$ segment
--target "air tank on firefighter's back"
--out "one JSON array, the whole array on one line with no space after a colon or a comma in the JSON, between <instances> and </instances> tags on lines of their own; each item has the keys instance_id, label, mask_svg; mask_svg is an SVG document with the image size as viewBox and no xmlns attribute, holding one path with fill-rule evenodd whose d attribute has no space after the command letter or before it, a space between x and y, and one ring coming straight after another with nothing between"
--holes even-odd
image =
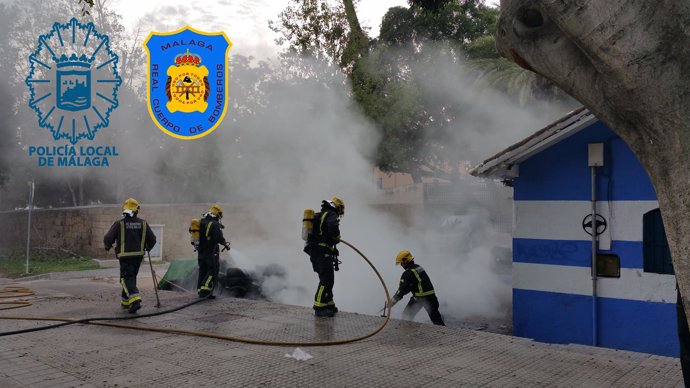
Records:
<instances>
[{"instance_id":1,"label":"air tank on firefighter's back","mask_svg":"<svg viewBox=\"0 0 690 388\"><path fill-rule=\"evenodd\" d=\"M311 234L313 229L313 218L315 213L313 209L305 209L303 214L302 237L303 240L306 241L308 240L309 234Z\"/></svg>"},{"instance_id":2,"label":"air tank on firefighter's back","mask_svg":"<svg viewBox=\"0 0 690 388\"><path fill-rule=\"evenodd\" d=\"M189 229L191 244L195 247L195 251L197 249L199 245L200 231L200 220L198 219L192 219L190 225Z\"/></svg>"}]
</instances>

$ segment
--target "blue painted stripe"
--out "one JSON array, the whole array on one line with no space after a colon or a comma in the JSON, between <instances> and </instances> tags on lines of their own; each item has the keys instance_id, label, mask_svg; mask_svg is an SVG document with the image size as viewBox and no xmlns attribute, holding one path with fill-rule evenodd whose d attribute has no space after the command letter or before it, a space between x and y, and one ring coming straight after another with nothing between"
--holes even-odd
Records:
<instances>
[{"instance_id":1,"label":"blue painted stripe","mask_svg":"<svg viewBox=\"0 0 690 388\"><path fill-rule=\"evenodd\" d=\"M513 331L516 336L531 338L541 342L568 344L566 343L591 344L591 297L587 296L518 289L513 289Z\"/></svg>"},{"instance_id":2,"label":"blue painted stripe","mask_svg":"<svg viewBox=\"0 0 690 388\"><path fill-rule=\"evenodd\" d=\"M523 263L558 265L585 267L591 267L591 241L530 239L522 238L513 238L513 261ZM625 241L613 240L611 244L611 250L599 250L600 253L619 255L621 268L643 269L643 245L641 241Z\"/></svg>"},{"instance_id":3,"label":"blue painted stripe","mask_svg":"<svg viewBox=\"0 0 690 388\"><path fill-rule=\"evenodd\" d=\"M602 298L598 300L599 316L599 332L604 334L599 337L600 346L621 349L644 352L673 357L679 357L679 346L677 330L677 316L675 304L634 301L617 299Z\"/></svg>"},{"instance_id":4,"label":"blue painted stripe","mask_svg":"<svg viewBox=\"0 0 690 388\"><path fill-rule=\"evenodd\" d=\"M514 180L514 200L591 200L591 172L588 166L588 143L604 143L604 167L597 167L597 197L598 201L635 200L656 200L656 194L648 176L636 157L625 143L603 123L597 122L520 163L519 168L519 177Z\"/></svg>"},{"instance_id":5,"label":"blue painted stripe","mask_svg":"<svg viewBox=\"0 0 690 388\"><path fill-rule=\"evenodd\" d=\"M678 357L679 353L675 304L649 302L607 298L597 298L598 316L598 332L599 346L611 348L643 352L665 356ZM587 296L518 289L513 289L513 323L515 335L534 339L541 342L566 344L573 343L591 345L592 337L592 298Z\"/></svg>"}]
</instances>

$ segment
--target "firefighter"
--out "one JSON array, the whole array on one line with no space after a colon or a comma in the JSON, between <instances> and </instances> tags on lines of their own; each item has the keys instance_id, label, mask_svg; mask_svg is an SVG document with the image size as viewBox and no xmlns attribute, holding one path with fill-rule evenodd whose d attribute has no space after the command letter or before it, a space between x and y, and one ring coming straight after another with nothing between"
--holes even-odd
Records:
<instances>
[{"instance_id":1,"label":"firefighter","mask_svg":"<svg viewBox=\"0 0 690 388\"><path fill-rule=\"evenodd\" d=\"M313 269L318 274L319 282L313 305L317 317L333 317L338 310L333 299L334 271L338 271L338 251L336 246L340 240L339 220L344 216L345 206L343 200L334 195L330 201L322 201L321 211L314 215L313 230L305 247L305 252L309 254Z\"/></svg>"},{"instance_id":2,"label":"firefighter","mask_svg":"<svg viewBox=\"0 0 690 388\"><path fill-rule=\"evenodd\" d=\"M116 221L111 227L104 237L104 247L108 252L115 242L115 251L120 267L120 283L122 288L121 297L121 307L133 313L140 309L142 299L136 284L137 277L144 255L145 251L149 251L156 245L156 238L146 221L137 217L140 206L136 199L130 198L124 202L122 211L123 219Z\"/></svg>"},{"instance_id":3,"label":"firefighter","mask_svg":"<svg viewBox=\"0 0 690 388\"><path fill-rule=\"evenodd\" d=\"M220 222L223 216L223 210L219 204L213 204L200 222L200 232L198 250L198 260L199 270L197 288L199 298L205 298L214 299L213 290L219 274L219 256L220 252L219 245L224 246L225 250L230 250L230 243L225 240L222 229L225 227Z\"/></svg>"},{"instance_id":4,"label":"firefighter","mask_svg":"<svg viewBox=\"0 0 690 388\"><path fill-rule=\"evenodd\" d=\"M433 324L445 326L443 319L439 311L439 303L429 276L423 268L414 262L414 256L407 250L402 250L397 255L395 261L396 265L401 265L404 269L400 282L399 288L392 298L391 308L407 294L411 292L412 296L402 313L403 319L412 320L423 306L426 310Z\"/></svg>"}]
</instances>

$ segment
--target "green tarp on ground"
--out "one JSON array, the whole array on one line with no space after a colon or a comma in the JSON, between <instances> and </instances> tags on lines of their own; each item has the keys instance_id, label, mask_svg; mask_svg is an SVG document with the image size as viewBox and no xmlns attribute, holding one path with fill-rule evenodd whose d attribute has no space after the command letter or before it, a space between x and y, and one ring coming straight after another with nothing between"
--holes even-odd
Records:
<instances>
[{"instance_id":1,"label":"green tarp on ground","mask_svg":"<svg viewBox=\"0 0 690 388\"><path fill-rule=\"evenodd\" d=\"M158 289L165 290L175 289L170 283L171 282L182 287L186 287L190 284L195 284L198 273L198 263L197 259L181 259L179 260L175 260L171 262L165 274L158 284Z\"/></svg>"}]
</instances>

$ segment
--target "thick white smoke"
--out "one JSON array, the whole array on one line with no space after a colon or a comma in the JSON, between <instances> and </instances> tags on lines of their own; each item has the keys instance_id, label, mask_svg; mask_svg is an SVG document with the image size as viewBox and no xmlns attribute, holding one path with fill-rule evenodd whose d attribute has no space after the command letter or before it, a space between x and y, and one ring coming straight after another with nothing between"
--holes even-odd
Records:
<instances>
[{"instance_id":1,"label":"thick white smoke","mask_svg":"<svg viewBox=\"0 0 690 388\"><path fill-rule=\"evenodd\" d=\"M100 135L98 142L116 145L122 156L112 167L92 172L103 180L103 189L115 197L171 198L174 192L184 193L189 202L246 203L261 232L253 236L234 231L232 255L235 264L251 272L275 263L285 268L286 276L268 276L261 286L272 301L307 306L311 305L318 280L305 253L300 235L302 213L305 208L319 209L321 201L337 194L346 202L346 214L341 224L342 237L365 253L382 274L392 294L396 289L402 270L393 264L396 252L408 248L430 275L440 299L442 314L457 320L478 316L503 316L510 299L510 284L505 270L497 269L499 229L491 217L496 207L508 204L509 198L502 198L500 204L471 196L472 187L484 184L475 178L462 180L468 194L452 208L418 207L405 218L374 204L386 201L376 189L370 158L380 139L377 129L361 113L350 97L348 81L330 67L302 61L310 76L287 78L282 62L276 61L262 69L273 79L283 78L262 88L258 103L251 105L252 114L239 114L247 103L253 84L245 84L248 73L231 72L233 105L222 126L212 134L196 141L176 141L161 133L147 117L144 100L131 93L121 95L121 105L112 119L110 134ZM516 106L512 101L486 90L479 90L463 69L439 53L435 66L418 73L425 100L464 107L463 113L453 124L452 144L461 160L480 161L527 135L565 113L565 108L546 105L536 110ZM384 295L374 273L353 251L341 244L341 270L336 273L335 300L340 310L374 314L383 307ZM42 171L46 174L87 175L84 169L67 171ZM22 125L35 127L34 117L29 114ZM145 74L144 62L129 74ZM403 307L400 303L393 315L397 317ZM429 320L422 311L416 319ZM39 141L28 135L24 141ZM19 82L10 88L24 87ZM132 50L142 50L133 44Z\"/></svg>"},{"instance_id":2,"label":"thick white smoke","mask_svg":"<svg viewBox=\"0 0 690 388\"><path fill-rule=\"evenodd\" d=\"M303 243L299 237L303 209L312 208L318 211L321 201L337 194L346 201L346 214L341 223L342 237L362 250L380 271L392 294L396 290L402 269L394 265L394 257L400 249L410 249L416 257L416 262L426 268L438 293L443 314L456 321L475 316L489 317L506 316L510 301L510 270L505 268L507 257L499 248L510 245L509 226L501 228L492 217L496 208L510 208L509 194L502 197L478 198L472 195L474 186L486 185L481 180L470 178L460 180L466 195L452 208L418 211L405 221L383 207L371 207L383 198L374 188L372 166L366 157L379 141L375 128L361 116L343 89L324 88L317 83L299 82L272 92L276 108L256 121L252 129L261 140L248 148L243 144L243 155L255 155L242 189L266 204L254 217L265 232L265 239L248 242L234 241L234 245L249 259L237 263L253 269L273 263L283 265L288 273L283 283L279 278L272 278L263 285L270 299L278 302L307 306L311 305L318 280L306 255L302 251ZM478 161L521 139L566 112L563 107L535 110L517 106L506 98L485 90L479 91L473 88L473 81L455 64L439 61L436 69L428 69L426 96L429 100L442 99L444 104L462 104L468 111L455 125L454 144L458 144L457 153L468 160ZM374 314L383 307L385 298L375 274L351 249L340 244L342 268L336 273L335 300L340 310ZM224 161L223 169L232 170L234 161L229 159ZM394 310L394 316L398 317L407 299ZM428 321L425 313L419 313L417 320Z\"/></svg>"}]
</instances>

